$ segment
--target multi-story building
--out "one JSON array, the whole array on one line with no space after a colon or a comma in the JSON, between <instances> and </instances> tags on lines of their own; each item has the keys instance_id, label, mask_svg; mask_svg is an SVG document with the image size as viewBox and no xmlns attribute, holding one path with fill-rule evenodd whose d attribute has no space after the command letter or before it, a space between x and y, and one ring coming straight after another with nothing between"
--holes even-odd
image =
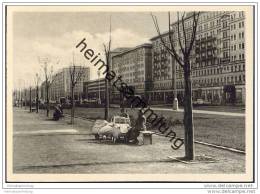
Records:
<instances>
[{"instance_id":1,"label":"multi-story building","mask_svg":"<svg viewBox=\"0 0 260 194\"><path fill-rule=\"evenodd\" d=\"M70 67L66 67L57 72L53 77L53 81L50 88L50 100L55 101L59 101L61 97L62 98L70 99L71 97L71 74ZM74 89L74 98L78 100L82 98L83 90L83 83L89 80L90 78L90 71L89 67L77 66L75 66L75 75L76 77L78 73L82 72L82 74L78 80L76 85ZM42 96L45 100L46 96L45 92L45 82L44 84L43 82L41 91L42 89L43 96Z\"/></svg>"},{"instance_id":2,"label":"multi-story building","mask_svg":"<svg viewBox=\"0 0 260 194\"><path fill-rule=\"evenodd\" d=\"M105 78L101 78L101 79L92 80L85 82L84 81L83 87L83 91L84 99L92 100L95 99L95 100L100 99L102 103L103 102L105 101Z\"/></svg>"},{"instance_id":3,"label":"multi-story building","mask_svg":"<svg viewBox=\"0 0 260 194\"><path fill-rule=\"evenodd\" d=\"M196 39L191 54L190 60L192 68L192 74L193 100L200 98L213 103L245 103L245 62L244 29L244 12L202 12L200 15L197 28ZM151 38L153 51L153 66L152 71L154 88L148 93L152 101L171 102L173 97L173 80L174 78L172 66L176 62L176 83L179 102L182 101L184 93L184 81L182 68L170 55L163 46L159 36ZM172 23L173 39L173 44L180 56L182 56L179 41L184 45L184 38L181 23L179 28L180 34L179 38L177 31L178 22ZM192 13L188 13L184 21L184 27L188 44L191 38L193 15ZM167 32L162 35L166 43L169 44L169 37Z\"/></svg>"},{"instance_id":4,"label":"multi-story building","mask_svg":"<svg viewBox=\"0 0 260 194\"><path fill-rule=\"evenodd\" d=\"M152 51L152 45L150 44L143 44L133 48L129 49L113 56L112 59L112 70L117 74L115 75L120 76L122 77L122 81L126 83L129 87L131 86L134 90L136 95L139 95L143 97L146 97L146 91L150 90L152 86L152 75L151 77L152 69L151 70L152 62L152 57L151 59ZM120 98L120 93L113 86L113 95L112 95L114 100Z\"/></svg>"}]
</instances>

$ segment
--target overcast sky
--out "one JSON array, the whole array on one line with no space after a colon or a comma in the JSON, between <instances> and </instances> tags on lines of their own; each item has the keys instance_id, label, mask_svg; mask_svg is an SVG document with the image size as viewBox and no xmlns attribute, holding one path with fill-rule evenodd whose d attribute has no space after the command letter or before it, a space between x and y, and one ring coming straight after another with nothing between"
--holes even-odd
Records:
<instances>
[{"instance_id":1,"label":"overcast sky","mask_svg":"<svg viewBox=\"0 0 260 194\"><path fill-rule=\"evenodd\" d=\"M73 13L65 12L36 12L16 12L13 17L14 57L14 79L15 87L21 87L25 85L33 84L35 74L41 72L41 66L37 57L49 57L53 66L55 71L70 64L72 60L72 54L74 49L76 65L85 65L91 67L91 79L97 78L96 69L92 67L79 51L73 48L85 37L89 48L93 49L96 53L100 52L103 56L103 43L108 42L109 32L109 17L112 16L112 48L123 47L133 47L143 43L148 42L150 38L156 35L156 33L150 13L146 12L141 12L135 13L131 12L119 13L97 12L88 13L78 12ZM162 31L167 30L167 25L168 21L167 14L158 12L154 15L158 16L158 20Z\"/></svg>"}]
</instances>

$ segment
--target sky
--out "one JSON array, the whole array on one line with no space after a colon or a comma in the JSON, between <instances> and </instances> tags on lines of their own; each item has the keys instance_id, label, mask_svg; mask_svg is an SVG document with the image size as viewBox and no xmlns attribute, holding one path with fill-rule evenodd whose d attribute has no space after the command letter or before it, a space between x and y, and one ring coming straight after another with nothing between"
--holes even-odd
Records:
<instances>
[{"instance_id":1,"label":"sky","mask_svg":"<svg viewBox=\"0 0 260 194\"><path fill-rule=\"evenodd\" d=\"M111 15L112 33L112 49L120 47L134 47L144 43L149 43L150 38L157 35L151 16L149 12L79 12L15 12L13 16L13 40L14 82L14 88L26 87L30 85L34 85L34 81L36 73L40 74L43 82L43 76L42 65L39 61L39 57L44 58L48 57L50 61L48 66L53 66L54 72L71 64L73 52L75 56L75 64L87 66L91 69L90 79L97 79L97 69L92 66L75 47L83 38L86 38L87 47L93 49L95 53L101 53L101 58L104 57L103 43L107 43L109 38L109 19ZM166 12L158 12L154 14L157 16L161 31L166 31L168 27L168 17Z\"/></svg>"}]
</instances>

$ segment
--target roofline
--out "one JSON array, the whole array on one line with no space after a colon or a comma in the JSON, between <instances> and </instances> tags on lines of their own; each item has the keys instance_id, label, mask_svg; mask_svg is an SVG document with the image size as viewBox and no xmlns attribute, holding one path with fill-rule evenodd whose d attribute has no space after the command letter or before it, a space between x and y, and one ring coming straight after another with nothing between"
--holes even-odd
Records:
<instances>
[{"instance_id":1,"label":"roofline","mask_svg":"<svg viewBox=\"0 0 260 194\"><path fill-rule=\"evenodd\" d=\"M152 44L150 43L145 43L140 45L139 45L135 47L128 49L130 50L123 51L119 53L114 55L112 58L117 56L122 55L135 50L141 48L146 47L150 48L148 47L152 48Z\"/></svg>"},{"instance_id":2,"label":"roofline","mask_svg":"<svg viewBox=\"0 0 260 194\"><path fill-rule=\"evenodd\" d=\"M98 78L100 79L95 79L86 81L83 83L89 83L94 82L100 80L98 81L103 81L104 80L105 82L105 78Z\"/></svg>"},{"instance_id":3,"label":"roofline","mask_svg":"<svg viewBox=\"0 0 260 194\"><path fill-rule=\"evenodd\" d=\"M168 35L169 33L169 31L166 31L162 33L161 36L164 36ZM158 38L159 37L160 37L159 33L158 35L155 36L150 39L152 41ZM183 19L185 20L191 18L189 17L193 17L193 13L192 15L187 16ZM172 23L171 22L171 26L172 26L178 23L178 20ZM205 13L207 12L203 11L201 12L199 13L201 14Z\"/></svg>"},{"instance_id":4,"label":"roofline","mask_svg":"<svg viewBox=\"0 0 260 194\"><path fill-rule=\"evenodd\" d=\"M169 31L165 31L167 32L163 32L163 33L159 35L159 34L151 38L150 41L152 41L156 39L161 36L163 36L163 37L169 34Z\"/></svg>"}]
</instances>

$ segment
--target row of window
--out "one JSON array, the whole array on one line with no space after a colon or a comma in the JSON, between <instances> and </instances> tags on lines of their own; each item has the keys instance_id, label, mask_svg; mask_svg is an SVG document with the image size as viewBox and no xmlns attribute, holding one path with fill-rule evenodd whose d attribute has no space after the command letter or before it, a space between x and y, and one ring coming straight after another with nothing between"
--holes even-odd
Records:
<instances>
[{"instance_id":1,"label":"row of window","mask_svg":"<svg viewBox=\"0 0 260 194\"><path fill-rule=\"evenodd\" d=\"M214 75L219 74L223 72L236 72L245 71L245 65L237 64L238 65L229 66L225 66L221 68L214 68L210 69L198 70L193 71L193 76L201 76ZM181 76L179 77L182 77L182 73Z\"/></svg>"},{"instance_id":2,"label":"row of window","mask_svg":"<svg viewBox=\"0 0 260 194\"><path fill-rule=\"evenodd\" d=\"M238 28L241 29L239 28L244 28L244 21L242 21L238 23ZM232 24L231 25L231 30L236 30L236 23Z\"/></svg>"},{"instance_id":3,"label":"row of window","mask_svg":"<svg viewBox=\"0 0 260 194\"><path fill-rule=\"evenodd\" d=\"M237 45L235 44L233 45L231 45L231 51L236 51L237 49ZM244 49L244 43L239 43L238 45L238 49L241 49L239 50Z\"/></svg>"},{"instance_id":4,"label":"row of window","mask_svg":"<svg viewBox=\"0 0 260 194\"><path fill-rule=\"evenodd\" d=\"M238 60L244 60L245 58L244 54L239 54L238 57L239 57ZM236 61L237 59L237 55L232 55L231 57L231 61Z\"/></svg>"},{"instance_id":5,"label":"row of window","mask_svg":"<svg viewBox=\"0 0 260 194\"><path fill-rule=\"evenodd\" d=\"M193 80L192 83L193 87L198 87L208 85L222 85L230 83L236 84L234 83L244 83L245 81L245 75L243 74L244 75L240 74L242 75L229 76L223 77L208 78L196 80ZM177 81L176 84L177 88L183 88L184 84L183 81Z\"/></svg>"},{"instance_id":6,"label":"row of window","mask_svg":"<svg viewBox=\"0 0 260 194\"><path fill-rule=\"evenodd\" d=\"M231 19L232 20L236 19L238 15L239 18L244 17L244 12L242 11L239 12L234 12L234 13L230 15Z\"/></svg>"},{"instance_id":7,"label":"row of window","mask_svg":"<svg viewBox=\"0 0 260 194\"><path fill-rule=\"evenodd\" d=\"M244 39L244 32L239 32L239 39ZM235 42L236 38L236 34L232 34L230 37L232 42L234 40Z\"/></svg>"}]
</instances>

